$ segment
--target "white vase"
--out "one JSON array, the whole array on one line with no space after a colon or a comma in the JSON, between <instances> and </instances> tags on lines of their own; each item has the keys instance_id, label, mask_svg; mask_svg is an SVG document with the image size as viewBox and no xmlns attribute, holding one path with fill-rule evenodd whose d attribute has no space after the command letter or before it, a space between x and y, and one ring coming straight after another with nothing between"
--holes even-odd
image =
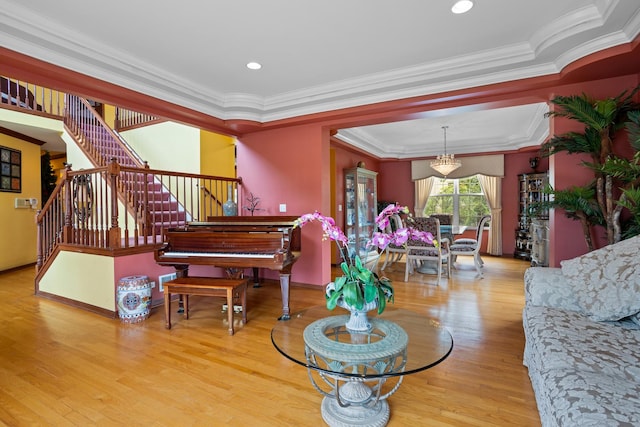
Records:
<instances>
[{"instance_id":1,"label":"white vase","mask_svg":"<svg viewBox=\"0 0 640 427\"><path fill-rule=\"evenodd\" d=\"M378 303L377 299L369 303L365 303L362 309L358 309L345 303L344 298L339 298L336 305L349 311L350 312L350 316L345 325L348 330L358 332L363 332L371 330L371 324L367 312L378 308ZM331 281L326 288L327 296L335 289L335 284Z\"/></svg>"}]
</instances>

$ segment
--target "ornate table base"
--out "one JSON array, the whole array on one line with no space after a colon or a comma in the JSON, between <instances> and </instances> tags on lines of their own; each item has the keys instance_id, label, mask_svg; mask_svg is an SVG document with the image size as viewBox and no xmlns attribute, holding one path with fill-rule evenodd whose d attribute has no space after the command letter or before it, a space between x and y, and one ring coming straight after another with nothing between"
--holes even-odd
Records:
<instances>
[{"instance_id":1,"label":"ornate table base","mask_svg":"<svg viewBox=\"0 0 640 427\"><path fill-rule=\"evenodd\" d=\"M382 427L386 425L390 416L390 410L387 400L377 400L370 388L364 384L360 382L351 381L346 383L340 390L340 400L333 396L324 397L321 406L321 412L323 419L329 426L336 427L362 426L373 427ZM339 402L348 402L348 406L341 406Z\"/></svg>"},{"instance_id":2,"label":"ornate table base","mask_svg":"<svg viewBox=\"0 0 640 427\"><path fill-rule=\"evenodd\" d=\"M405 368L408 337L404 330L392 322L377 318L371 320L371 329L367 331L353 331L343 328L349 316L335 316L315 321L304 330L307 360L315 366L330 366L333 373L317 372L323 382L331 387L331 391L327 392L323 390L313 376L314 369L309 369L309 376L314 387L324 396L321 407L322 418L331 427L363 426L372 427L381 427L387 424L390 414L389 406L386 399L397 390L402 380L402 375L396 376L397 382L390 390L383 394L382 389L389 375L400 374Z\"/></svg>"},{"instance_id":3,"label":"ornate table base","mask_svg":"<svg viewBox=\"0 0 640 427\"><path fill-rule=\"evenodd\" d=\"M370 329L355 331L346 327L349 315L327 316L327 310L325 305L315 307L293 314L289 321L277 323L271 333L272 343L281 354L297 364L305 367L311 384L322 397L321 414L325 423L332 427L383 427L389 422L391 405L388 400L399 388L405 376L423 371L440 363L449 356L453 348L453 340L451 334L436 322L411 311L389 307L384 311L384 318L373 315L369 317Z\"/></svg>"}]
</instances>

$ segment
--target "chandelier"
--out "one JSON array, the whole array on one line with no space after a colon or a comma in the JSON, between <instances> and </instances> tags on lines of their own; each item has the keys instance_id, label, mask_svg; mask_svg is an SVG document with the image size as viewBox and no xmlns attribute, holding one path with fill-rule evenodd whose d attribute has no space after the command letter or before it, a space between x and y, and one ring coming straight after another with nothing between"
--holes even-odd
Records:
<instances>
[{"instance_id":1,"label":"chandelier","mask_svg":"<svg viewBox=\"0 0 640 427\"><path fill-rule=\"evenodd\" d=\"M453 154L446 154L446 131L449 126L442 126L444 133L444 154L440 155L434 160L430 161L430 166L445 177L452 172L460 167L461 167L461 161L456 159Z\"/></svg>"}]
</instances>

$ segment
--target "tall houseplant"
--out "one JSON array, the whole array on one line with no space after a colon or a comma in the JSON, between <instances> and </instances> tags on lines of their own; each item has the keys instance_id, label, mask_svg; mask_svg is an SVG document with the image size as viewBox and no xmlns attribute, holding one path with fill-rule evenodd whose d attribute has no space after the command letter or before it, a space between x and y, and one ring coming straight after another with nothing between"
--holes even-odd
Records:
<instances>
[{"instance_id":1,"label":"tall houseplant","mask_svg":"<svg viewBox=\"0 0 640 427\"><path fill-rule=\"evenodd\" d=\"M632 159L623 158L616 153L615 146L623 140L618 132L625 128L629 130L638 125L638 115L640 104L633 100L640 89L640 85L630 91L625 91L616 97L599 100L592 99L585 94L570 96L559 96L550 101L557 107L546 116L568 118L584 124L584 132L570 132L552 137L542 145L542 155L548 157L560 152L589 154L591 162L582 162L583 166L590 168L594 173L594 182L561 190L547 189L554 197L544 206L538 205L537 208L563 208L568 216L581 222L585 239L589 250L593 250L594 246L591 237L591 229L598 224L604 226L609 244L620 241L626 233L622 230L620 218L623 209L633 204L633 190L640 182L640 174L637 152L640 148L639 139L632 131L628 132L630 142L636 153Z\"/></svg>"}]
</instances>

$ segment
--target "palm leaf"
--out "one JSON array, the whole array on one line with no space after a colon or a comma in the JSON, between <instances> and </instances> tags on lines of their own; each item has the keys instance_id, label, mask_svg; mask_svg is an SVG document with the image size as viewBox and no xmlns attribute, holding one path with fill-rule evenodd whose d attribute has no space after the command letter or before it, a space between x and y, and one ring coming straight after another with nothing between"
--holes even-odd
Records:
<instances>
[{"instance_id":1,"label":"palm leaf","mask_svg":"<svg viewBox=\"0 0 640 427\"><path fill-rule=\"evenodd\" d=\"M640 152L640 109L635 111L628 112L628 119L630 120L625 123L628 133L629 139L631 146L637 151L635 152Z\"/></svg>"},{"instance_id":2,"label":"palm leaf","mask_svg":"<svg viewBox=\"0 0 640 427\"><path fill-rule=\"evenodd\" d=\"M606 174L614 177L625 183L631 183L638 179L640 175L640 166L637 161L640 159L637 152L632 160L616 157L607 159L604 165L601 166L600 170Z\"/></svg>"},{"instance_id":3,"label":"palm leaf","mask_svg":"<svg viewBox=\"0 0 640 427\"><path fill-rule=\"evenodd\" d=\"M592 128L587 128L584 133L569 132L559 136L553 136L542 144L541 149L543 157L548 157L559 152L567 152L571 154L578 153L599 154L601 149L601 137L599 132Z\"/></svg>"}]
</instances>

